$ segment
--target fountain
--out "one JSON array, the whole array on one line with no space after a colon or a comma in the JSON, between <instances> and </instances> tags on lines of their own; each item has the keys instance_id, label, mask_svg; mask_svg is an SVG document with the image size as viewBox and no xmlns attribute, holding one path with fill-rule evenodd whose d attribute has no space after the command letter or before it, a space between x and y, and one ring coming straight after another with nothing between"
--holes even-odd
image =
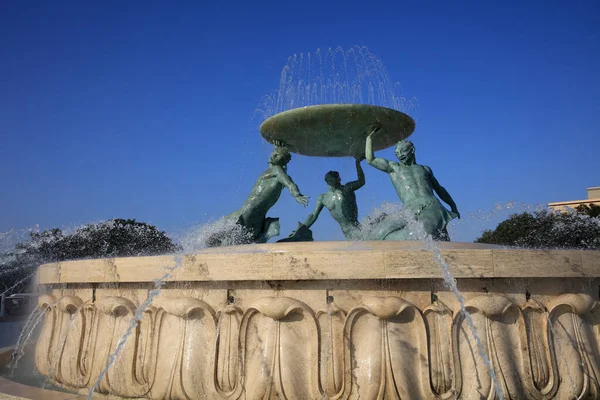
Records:
<instances>
[{"instance_id":1,"label":"fountain","mask_svg":"<svg viewBox=\"0 0 600 400\"><path fill-rule=\"evenodd\" d=\"M212 248L181 257L164 256L75 261L44 265L39 268L38 282L47 293L39 299L44 313L43 327L35 351L36 368L54 384L85 395L98 382L97 391L119 397L210 399L275 397L291 399L340 398L490 398L494 393L492 378L453 291L444 284L444 274L425 243L417 241L278 243ZM497 377L504 398L598 398L599 338L596 330L600 256L599 252L512 250L486 245L438 242L439 256L445 261ZM151 277L163 277L165 266L173 268L152 302L145 301L156 286ZM117 346L120 350L105 374L101 376Z\"/></svg>"},{"instance_id":2,"label":"fountain","mask_svg":"<svg viewBox=\"0 0 600 400\"><path fill-rule=\"evenodd\" d=\"M499 246L434 240L421 215L409 210L401 226L417 240L364 240L360 241L260 243L277 233L275 220L265 217L269 207L260 210L260 218L248 217L244 207L232 215L233 227L252 228L242 239L249 244L205 248L191 254L70 261L40 265L37 276L42 327L35 349L35 365L52 385L90 397L169 399L439 399L506 398L551 399L600 398L600 347L598 295L600 288L600 252L590 251L508 249ZM333 104L289 110L265 120L260 131L267 141L296 153L314 156L366 156L369 163L377 163L371 151L388 147L412 134L414 122L408 115L381 106ZM277 187L267 200L277 199L284 187ZM46 398L47 392L31 392L30 398ZM301 199L301 192L288 183L292 195ZM10 386L0 377L0 393ZM255 188L266 186L262 174Z\"/></svg>"}]
</instances>

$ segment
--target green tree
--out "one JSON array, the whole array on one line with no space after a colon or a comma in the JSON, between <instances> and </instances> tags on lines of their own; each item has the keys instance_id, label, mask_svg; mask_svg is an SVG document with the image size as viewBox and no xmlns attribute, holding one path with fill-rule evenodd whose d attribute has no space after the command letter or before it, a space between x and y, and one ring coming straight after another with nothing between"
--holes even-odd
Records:
<instances>
[{"instance_id":1,"label":"green tree","mask_svg":"<svg viewBox=\"0 0 600 400\"><path fill-rule=\"evenodd\" d=\"M529 248L580 249L600 249L600 219L577 213L561 212L549 212L544 210L531 213L527 212L512 215L506 220L502 222L493 230L486 230L474 242Z\"/></svg>"},{"instance_id":2,"label":"green tree","mask_svg":"<svg viewBox=\"0 0 600 400\"><path fill-rule=\"evenodd\" d=\"M69 234L65 234L62 230L56 228L37 233L30 233L30 240L16 245L13 253L0 254L0 293L7 292L15 292L21 290L28 284L29 278L34 272L37 266L44 263L76 259L168 254L181 250L180 246L174 243L164 232L160 231L154 226L131 219L115 219L95 224L89 224Z\"/></svg>"},{"instance_id":3,"label":"green tree","mask_svg":"<svg viewBox=\"0 0 600 400\"><path fill-rule=\"evenodd\" d=\"M591 203L593 204L582 204L574 209L578 212L577 213L586 215L590 217L596 218L600 217L600 205L595 204Z\"/></svg>"},{"instance_id":4,"label":"green tree","mask_svg":"<svg viewBox=\"0 0 600 400\"><path fill-rule=\"evenodd\" d=\"M133 219L115 219L97 224L89 224L66 236L60 229L53 229L37 233L30 234L30 241L16 245L18 250L22 250L30 254L34 254L46 262L86 258L119 257L162 254L176 252L181 248L172 242L165 232L161 232L154 226L145 223L137 222Z\"/></svg>"},{"instance_id":5,"label":"green tree","mask_svg":"<svg viewBox=\"0 0 600 400\"><path fill-rule=\"evenodd\" d=\"M0 294L4 294L8 295L14 292L19 292L24 290L29 284L31 277L35 271L35 265L19 254L15 253L4 253L0 255Z\"/></svg>"}]
</instances>

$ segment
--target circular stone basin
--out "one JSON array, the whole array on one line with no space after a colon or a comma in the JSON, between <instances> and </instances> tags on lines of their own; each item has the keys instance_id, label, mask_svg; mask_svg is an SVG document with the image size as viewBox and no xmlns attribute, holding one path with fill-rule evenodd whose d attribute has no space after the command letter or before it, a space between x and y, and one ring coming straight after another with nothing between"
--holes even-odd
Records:
<instances>
[{"instance_id":1,"label":"circular stone basin","mask_svg":"<svg viewBox=\"0 0 600 400\"><path fill-rule=\"evenodd\" d=\"M348 156L364 156L365 139L373 128L378 126L382 129L373 136L373 150L379 150L387 148L411 135L415 128L415 122L411 117L397 110L378 106L361 104L325 104L294 109L277 114L264 121L259 128L264 139L273 144L282 143L292 152L308 156L341 157Z\"/></svg>"},{"instance_id":2,"label":"circular stone basin","mask_svg":"<svg viewBox=\"0 0 600 400\"><path fill-rule=\"evenodd\" d=\"M38 268L39 305L44 311L34 357L36 368L51 384L86 396L100 378L97 390L103 398L192 399L228 400L239 399L465 399L496 398L490 371L491 364L505 399L600 399L597 383L600 369L599 301L600 273L600 251L513 249L472 243L438 242L436 251L417 241L330 242L274 243L204 249L192 254L81 260L42 265ZM14 384L0 376L0 393L17 393ZM449 272L461 296L456 296L441 278ZM485 351L491 362L485 362L480 351ZM68 398L62 397L36 397L46 400ZM159 291L153 290L163 278ZM118 356L113 352L122 343Z\"/></svg>"}]
</instances>

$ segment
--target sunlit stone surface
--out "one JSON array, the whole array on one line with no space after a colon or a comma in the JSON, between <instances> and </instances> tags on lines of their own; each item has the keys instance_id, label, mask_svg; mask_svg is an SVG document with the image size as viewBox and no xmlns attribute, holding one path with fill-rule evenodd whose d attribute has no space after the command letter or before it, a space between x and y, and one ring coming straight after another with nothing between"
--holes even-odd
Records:
<instances>
[{"instance_id":1,"label":"sunlit stone surface","mask_svg":"<svg viewBox=\"0 0 600 400\"><path fill-rule=\"evenodd\" d=\"M40 267L38 281L47 293L39 301L46 310L45 321L36 349L36 367L58 385L85 394L96 383L121 341L121 350L97 387L98 392L127 398L176 399L386 399L495 398L489 368L484 364L455 296L442 282L442 273L431 252L422 248L420 242L314 242L225 247L180 257L172 256L90 260L50 264ZM600 398L600 348L598 298L600 283L600 252L507 250L499 247L462 243L439 243L442 255L456 280L505 399L549 399ZM138 312L139 323L130 322L157 284L153 280L166 276L165 284L149 306Z\"/></svg>"}]
</instances>

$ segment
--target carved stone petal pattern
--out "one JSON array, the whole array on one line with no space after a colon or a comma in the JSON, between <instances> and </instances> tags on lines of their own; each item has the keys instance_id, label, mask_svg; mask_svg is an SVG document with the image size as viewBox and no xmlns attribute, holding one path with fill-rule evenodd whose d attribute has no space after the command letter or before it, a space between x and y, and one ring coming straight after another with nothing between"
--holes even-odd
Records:
<instances>
[{"instance_id":1,"label":"carved stone petal pattern","mask_svg":"<svg viewBox=\"0 0 600 400\"><path fill-rule=\"evenodd\" d=\"M144 312L141 319L138 324L137 356L134 373L136 381L148 391L151 385L150 378L150 372L156 361L155 356L157 355L152 351L154 329L157 309L153 306L149 306Z\"/></svg>"},{"instance_id":2,"label":"carved stone petal pattern","mask_svg":"<svg viewBox=\"0 0 600 400\"><path fill-rule=\"evenodd\" d=\"M38 370L42 375L53 377L51 373L52 368L51 359L52 344L55 333L57 333L56 324L57 315L56 306L56 297L49 295L44 295L39 297L38 304L43 310L44 314L44 322L36 345L35 354L35 363Z\"/></svg>"},{"instance_id":3,"label":"carved stone petal pattern","mask_svg":"<svg viewBox=\"0 0 600 400\"><path fill-rule=\"evenodd\" d=\"M158 303L158 309L154 326L153 353L157 355L150 374L152 383L151 398L162 399L186 399L211 398L215 396L214 387L210 383L212 360L216 335L216 325L214 311L208 304L201 300L192 298L170 298Z\"/></svg>"},{"instance_id":4,"label":"carved stone petal pattern","mask_svg":"<svg viewBox=\"0 0 600 400\"><path fill-rule=\"evenodd\" d=\"M431 384L435 394L450 396L453 392L454 376L451 329L452 325L452 311L442 303L438 301L424 309L423 314L428 326L429 338L429 353Z\"/></svg>"},{"instance_id":5,"label":"carved stone petal pattern","mask_svg":"<svg viewBox=\"0 0 600 400\"><path fill-rule=\"evenodd\" d=\"M506 297L499 295L482 295L470 299L466 304L467 310L471 315L474 327L486 353L487 357L495 371L496 378L505 398L517 398L527 393L535 396L535 390L530 380L524 378L530 376L529 360L524 359L528 351L525 323L519 307ZM460 312L455 321L454 343L458 349L458 358L460 362L460 389L462 393L477 393L483 398L493 399L496 395L489 369L479 352L479 348L465 317Z\"/></svg>"},{"instance_id":6,"label":"carved stone petal pattern","mask_svg":"<svg viewBox=\"0 0 600 400\"><path fill-rule=\"evenodd\" d=\"M111 356L122 341L125 340L118 355L102 379L97 390L103 393L125 397L139 397L145 395L149 389L149 384L145 381L140 382L136 373L136 351L139 347L138 339L143 336L140 331L140 325L145 325L149 322L143 320L135 325L130 335L126 337L125 336L134 320L136 308L131 301L122 297L109 296L97 300L95 304L94 324L91 330L89 346L93 355L88 358L90 385L94 385L110 361Z\"/></svg>"},{"instance_id":7,"label":"carved stone petal pattern","mask_svg":"<svg viewBox=\"0 0 600 400\"><path fill-rule=\"evenodd\" d=\"M310 308L300 301L285 297L270 297L261 299L248 309L243 318L240 334L240 341L243 360L243 371L245 391L244 399L265 399L276 398L292 400L313 399L321 397L319 392L318 371L319 363L317 322Z\"/></svg>"},{"instance_id":8,"label":"carved stone petal pattern","mask_svg":"<svg viewBox=\"0 0 600 400\"><path fill-rule=\"evenodd\" d=\"M592 310L595 304L591 296L583 294L564 294L554 299L549 305L550 327L558 372L562 380L557 392L557 398L581 398L585 397L596 398L598 394L598 352L594 349L598 344L591 344L598 340L592 329L586 329L584 323L586 316L590 318L589 314ZM586 354L587 350L591 354Z\"/></svg>"},{"instance_id":9,"label":"carved stone petal pattern","mask_svg":"<svg viewBox=\"0 0 600 400\"><path fill-rule=\"evenodd\" d=\"M504 398L514 398L530 392L530 381L526 378L531 375L526 373L529 369L527 354L527 344L525 324L520 309L516 305L502 310L502 314L489 316L487 322L487 330L489 343L491 344L490 354L496 375L504 394Z\"/></svg>"},{"instance_id":10,"label":"carved stone petal pattern","mask_svg":"<svg viewBox=\"0 0 600 400\"><path fill-rule=\"evenodd\" d=\"M482 399L489 399L494 397L494 390L488 368L479 353L477 343L462 313L458 313L456 317L453 334L455 351L457 351L457 358L460 362L460 374L456 376L458 393L476 395ZM471 318L478 337L489 358L489 347L486 324L487 320L483 313L473 312Z\"/></svg>"},{"instance_id":11,"label":"carved stone petal pattern","mask_svg":"<svg viewBox=\"0 0 600 400\"><path fill-rule=\"evenodd\" d=\"M216 316L209 303L190 297L164 297L148 308L137 323L133 318L136 308L130 300L120 297L101 297L95 302L84 302L77 296L54 297L47 295L39 297L39 305L44 311L44 323L36 348L36 367L55 382L71 390L93 387L128 329L133 329L97 391L124 398L142 397L156 399L333 399L400 399L496 398L490 375L462 313L453 314L439 301L425 307L422 314L412 303L395 296L367 297L346 313L333 303L315 314L305 303L288 297L267 297L242 310L233 305L225 306ZM506 296L494 294L476 295L465 302L479 338L493 367L504 398L546 400L553 399L600 398L600 308L589 294L570 293L549 298L545 306L533 297L520 306Z\"/></svg>"},{"instance_id":12,"label":"carved stone petal pattern","mask_svg":"<svg viewBox=\"0 0 600 400\"><path fill-rule=\"evenodd\" d=\"M217 316L218 320L217 331L215 366L215 378L216 390L224 396L231 397L235 397L233 392L239 392L243 388L238 384L239 376L239 333L243 314L242 310L232 305L228 305L222 310L218 312Z\"/></svg>"},{"instance_id":13,"label":"carved stone petal pattern","mask_svg":"<svg viewBox=\"0 0 600 400\"><path fill-rule=\"evenodd\" d=\"M330 303L328 309L317 312L317 317L319 324L321 337L320 338L320 380L323 389L328 396L332 397L338 394L343 388L344 360L344 326L346 313L334 303Z\"/></svg>"},{"instance_id":14,"label":"carved stone petal pattern","mask_svg":"<svg viewBox=\"0 0 600 400\"><path fill-rule=\"evenodd\" d=\"M600 393L600 391L598 387L600 382L600 309L597 302L595 302L594 307L587 313L581 316L584 322L582 329L585 333L585 345L583 354L586 360L586 364L588 365L588 372L597 397Z\"/></svg>"},{"instance_id":15,"label":"carved stone petal pattern","mask_svg":"<svg viewBox=\"0 0 600 400\"><path fill-rule=\"evenodd\" d=\"M539 398L553 395L557 387L558 377L556 374L556 367L551 356L551 349L549 339L549 333L547 319L547 313L543 306L533 301L528 301L523 307L523 314L526 326L529 361L529 366L534 388L540 394Z\"/></svg>"},{"instance_id":16,"label":"carved stone petal pattern","mask_svg":"<svg viewBox=\"0 0 600 400\"><path fill-rule=\"evenodd\" d=\"M427 360L427 339L425 323L418 309L405 300L395 297L373 297L365 300L363 305L349 311L345 327L345 336L348 340L346 356L348 360L344 395L350 398L381 399L418 399L433 398L429 383L429 366Z\"/></svg>"},{"instance_id":17,"label":"carved stone petal pattern","mask_svg":"<svg viewBox=\"0 0 600 400\"><path fill-rule=\"evenodd\" d=\"M54 378L61 383L73 387L81 387L85 385L84 377L78 367L81 356L81 345L84 339L84 335L86 324L86 319L82 309L83 302L79 297L73 296L65 296L60 299L57 304L57 320L58 334L54 338L50 357L52 366L54 366Z\"/></svg>"}]
</instances>

